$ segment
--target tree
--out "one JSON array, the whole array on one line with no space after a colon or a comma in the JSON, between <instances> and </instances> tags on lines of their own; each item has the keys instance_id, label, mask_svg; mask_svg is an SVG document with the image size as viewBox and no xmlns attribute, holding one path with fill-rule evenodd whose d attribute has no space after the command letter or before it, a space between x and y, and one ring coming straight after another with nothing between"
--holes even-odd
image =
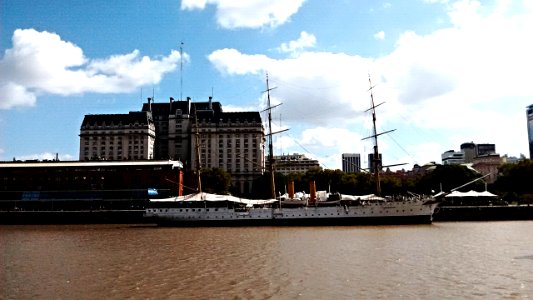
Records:
<instances>
[{"instance_id":1,"label":"tree","mask_svg":"<svg viewBox=\"0 0 533 300\"><path fill-rule=\"evenodd\" d=\"M462 165L437 165L435 169L422 176L418 181L416 185L416 193L427 194L440 191L442 184L442 190L446 192L465 184L477 178L481 177L481 174ZM461 189L463 191L472 190L476 190L480 191L484 189L484 184L481 180Z\"/></svg>"},{"instance_id":2,"label":"tree","mask_svg":"<svg viewBox=\"0 0 533 300\"><path fill-rule=\"evenodd\" d=\"M494 189L502 193L515 193L518 195L529 194L533 194L533 160L524 160L516 164L505 164L500 167L499 170L500 175L494 184Z\"/></svg>"},{"instance_id":3,"label":"tree","mask_svg":"<svg viewBox=\"0 0 533 300\"><path fill-rule=\"evenodd\" d=\"M228 194L231 186L231 178L230 174L222 169L218 168L211 168L209 169L205 169L201 171L202 188L204 192L220 194Z\"/></svg>"}]
</instances>

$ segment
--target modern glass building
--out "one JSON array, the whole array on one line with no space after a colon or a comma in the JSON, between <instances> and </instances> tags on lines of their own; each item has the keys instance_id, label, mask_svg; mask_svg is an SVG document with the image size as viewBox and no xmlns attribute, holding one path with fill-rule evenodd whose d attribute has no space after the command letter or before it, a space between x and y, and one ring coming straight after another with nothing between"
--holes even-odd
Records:
<instances>
[{"instance_id":1,"label":"modern glass building","mask_svg":"<svg viewBox=\"0 0 533 300\"><path fill-rule=\"evenodd\" d=\"M531 105L529 105L526 110L527 114L527 119L528 135L529 151L529 155L530 159L533 159L533 104Z\"/></svg>"},{"instance_id":2,"label":"modern glass building","mask_svg":"<svg viewBox=\"0 0 533 300\"><path fill-rule=\"evenodd\" d=\"M342 168L343 172L351 173L355 173L360 171L361 169L361 161L360 154L354 153L343 153L342 156Z\"/></svg>"}]
</instances>

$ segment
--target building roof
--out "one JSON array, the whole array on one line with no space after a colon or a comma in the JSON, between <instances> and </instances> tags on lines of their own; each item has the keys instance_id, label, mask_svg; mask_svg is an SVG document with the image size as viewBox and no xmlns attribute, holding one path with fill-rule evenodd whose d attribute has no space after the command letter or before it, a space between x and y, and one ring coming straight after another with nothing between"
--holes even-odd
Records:
<instances>
[{"instance_id":1,"label":"building roof","mask_svg":"<svg viewBox=\"0 0 533 300\"><path fill-rule=\"evenodd\" d=\"M179 161L167 160L166 161L160 160L147 160L145 161L81 161L39 162L0 162L0 169L5 168L32 168L73 167L91 167L100 166L104 167L117 166L156 166L171 165L175 168L183 168L183 164Z\"/></svg>"},{"instance_id":2,"label":"building roof","mask_svg":"<svg viewBox=\"0 0 533 300\"><path fill-rule=\"evenodd\" d=\"M191 102L189 97L187 101L176 101L171 98L169 102L157 103L143 103L142 111L149 111L151 110L154 115L161 115L166 116L171 115L175 115L177 110L181 110L182 114L194 114L195 111L213 111L217 113L222 113L222 106L220 102L213 101L201 102Z\"/></svg>"},{"instance_id":3,"label":"building roof","mask_svg":"<svg viewBox=\"0 0 533 300\"><path fill-rule=\"evenodd\" d=\"M113 124L118 125L120 124L125 125L138 123L139 124L148 124L152 123L152 117L150 113L144 111L142 112L130 112L127 114L93 114L85 115L84 119L81 126L96 126L111 125Z\"/></svg>"},{"instance_id":4,"label":"building roof","mask_svg":"<svg viewBox=\"0 0 533 300\"><path fill-rule=\"evenodd\" d=\"M167 103L144 103L141 111L149 111L151 107L152 115L159 115L163 116L174 115L179 108L184 114L196 115L199 122L206 121L210 123L231 122L254 122L261 123L261 117L259 112L223 112L221 103L216 101L197 102L185 101L177 101L171 100Z\"/></svg>"}]
</instances>

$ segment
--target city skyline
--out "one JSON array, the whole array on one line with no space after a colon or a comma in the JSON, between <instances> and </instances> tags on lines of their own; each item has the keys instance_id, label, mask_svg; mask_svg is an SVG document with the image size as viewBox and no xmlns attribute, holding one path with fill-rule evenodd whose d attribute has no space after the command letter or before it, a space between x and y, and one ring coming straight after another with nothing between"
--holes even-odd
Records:
<instances>
[{"instance_id":1,"label":"city skyline","mask_svg":"<svg viewBox=\"0 0 533 300\"><path fill-rule=\"evenodd\" d=\"M496 144L501 155L518 156L529 152L527 124L523 109L533 102L533 94L528 85L533 63L529 57L533 47L526 39L533 28L533 4L529 1L455 1L423 0L398 3L390 1L364 3L304 1L259 1L232 5L223 0L203 1L168 1L148 3L142 1L82 2L66 5L60 2L20 1L2 2L0 12L1 29L0 64L0 160L53 158L57 152L61 160L77 159L79 154L79 131L85 114L119 114L140 110L147 97L154 97L157 103L191 96L194 101L206 101L210 95L223 106L224 111L262 111L264 107L265 76L268 71L273 104L282 104L273 111L274 127L291 129L274 138L276 154L301 153L320 162L324 168L341 169L341 153L361 153L362 158L372 152L372 145L360 140L371 134L371 118L363 112L370 107L368 76L373 80L375 103L387 102L378 108L378 131L398 129L380 139L380 151L385 157L383 164L408 163L407 168L432 161L438 162L442 153L468 140Z\"/></svg>"}]
</instances>

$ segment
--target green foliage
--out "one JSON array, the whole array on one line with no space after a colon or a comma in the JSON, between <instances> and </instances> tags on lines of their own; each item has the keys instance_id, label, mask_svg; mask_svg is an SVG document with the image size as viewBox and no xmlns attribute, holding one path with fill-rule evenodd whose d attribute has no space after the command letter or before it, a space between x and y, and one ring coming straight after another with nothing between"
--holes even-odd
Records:
<instances>
[{"instance_id":1,"label":"green foliage","mask_svg":"<svg viewBox=\"0 0 533 300\"><path fill-rule=\"evenodd\" d=\"M204 192L220 194L228 194L230 190L231 184L231 178L230 174L222 169L218 168L213 168L211 169L205 169L201 171L202 189Z\"/></svg>"},{"instance_id":2,"label":"green foliage","mask_svg":"<svg viewBox=\"0 0 533 300\"><path fill-rule=\"evenodd\" d=\"M421 194L431 194L440 191L442 183L442 190L447 192L455 188L480 177L480 174L466 167L459 165L437 165L432 171L428 171L423 175L411 175L386 172L380 174L382 195L405 194L409 191ZM375 187L373 175L368 173L345 173L340 170L324 170L317 168L304 173L294 173L286 175L275 173L276 195L285 194L289 181L294 181L296 192L304 191L310 193L309 181L315 181L317 190L323 190L345 194L355 194L359 195L375 193ZM492 185L491 190L503 196L504 201L510 202L533 202L531 198L533 194L533 160L524 160L517 164L506 164L500 167L498 180ZM202 170L202 185L204 191L212 193L227 194L231 188L231 175L222 169L215 168ZM252 193L244 196L255 199L266 199L271 197L270 184L270 173L267 172L253 181ZM193 187L197 186L194 171L184 175L185 181L186 193L190 193ZM484 181L478 181L461 189L461 191L475 190L480 191L484 190ZM233 194L238 195L238 190L230 190Z\"/></svg>"},{"instance_id":3,"label":"green foliage","mask_svg":"<svg viewBox=\"0 0 533 300\"><path fill-rule=\"evenodd\" d=\"M433 171L428 172L417 181L416 186L416 193L428 194L440 191L440 187L442 183L442 190L446 192L463 185L481 176L480 174L462 165L437 165ZM482 181L478 181L459 190L463 191L474 190L480 191L484 190L484 184Z\"/></svg>"},{"instance_id":4,"label":"green foliage","mask_svg":"<svg viewBox=\"0 0 533 300\"><path fill-rule=\"evenodd\" d=\"M515 194L518 198L518 195L533 194L533 160L523 160L516 164L504 164L499 169L499 176L493 186L496 191L503 194ZM508 196L512 198L512 195Z\"/></svg>"}]
</instances>

